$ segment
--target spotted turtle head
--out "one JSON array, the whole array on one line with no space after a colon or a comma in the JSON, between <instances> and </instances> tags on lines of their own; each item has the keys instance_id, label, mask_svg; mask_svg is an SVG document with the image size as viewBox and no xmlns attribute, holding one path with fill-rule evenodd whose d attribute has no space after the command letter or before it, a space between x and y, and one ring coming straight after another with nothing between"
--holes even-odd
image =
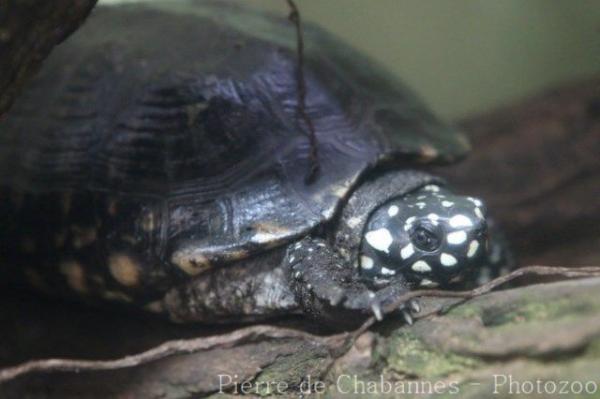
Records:
<instances>
[{"instance_id":1,"label":"spotted turtle head","mask_svg":"<svg viewBox=\"0 0 600 399\"><path fill-rule=\"evenodd\" d=\"M363 234L359 262L361 275L375 285L382 285L402 276L408 281L426 286L444 285L455 280L486 260L487 234L486 211L481 200L472 197L458 196L436 185L428 185L403 197L393 199L380 206L370 215Z\"/></svg>"}]
</instances>

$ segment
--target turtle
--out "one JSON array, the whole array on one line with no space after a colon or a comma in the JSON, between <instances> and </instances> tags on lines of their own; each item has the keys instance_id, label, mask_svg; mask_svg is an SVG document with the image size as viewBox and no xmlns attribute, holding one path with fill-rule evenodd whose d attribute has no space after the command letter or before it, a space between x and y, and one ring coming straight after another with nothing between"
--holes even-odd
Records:
<instances>
[{"instance_id":1,"label":"turtle","mask_svg":"<svg viewBox=\"0 0 600 399\"><path fill-rule=\"evenodd\" d=\"M471 149L463 132L439 120L410 89L374 61L316 25L304 24L303 66L299 65L295 31L286 18L259 13L220 2L187 2L98 6L83 27L55 49L0 124L1 266L5 282L91 303L115 303L159 314L177 322L250 322L283 315L302 314L328 325L346 326L373 314L381 318L382 308L413 288L437 286L450 287L500 273L503 247L497 243L484 201L452 192L446 181L432 174L428 165L455 163ZM310 127L298 113L301 105L314 128L319 172L311 182L304 178L311 165ZM412 301L397 310L408 320L419 307ZM299 68L303 67L304 100L299 95Z\"/></svg>"}]
</instances>

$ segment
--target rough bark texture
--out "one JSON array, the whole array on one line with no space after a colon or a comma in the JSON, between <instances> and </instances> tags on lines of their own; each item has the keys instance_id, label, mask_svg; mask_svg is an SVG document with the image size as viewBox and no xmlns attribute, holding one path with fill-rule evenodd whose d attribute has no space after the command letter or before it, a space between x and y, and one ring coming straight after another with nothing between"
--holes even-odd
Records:
<instances>
[{"instance_id":1,"label":"rough bark texture","mask_svg":"<svg viewBox=\"0 0 600 399\"><path fill-rule=\"evenodd\" d=\"M98 0L2 0L0 4L0 117L10 106L29 77L36 71L55 45L59 44L82 23Z\"/></svg>"},{"instance_id":2,"label":"rough bark texture","mask_svg":"<svg viewBox=\"0 0 600 399\"><path fill-rule=\"evenodd\" d=\"M345 355L334 361L330 344L307 338L265 339L230 347L172 357L143 366L115 371L43 374L22 377L0 387L0 397L65 398L193 398L213 395L220 390L219 374L238 382L252 381L246 392L261 396L276 392L288 396L297 396L300 390L308 390L309 382L330 397L343 397L349 392L377 396L389 390L414 394L405 397L440 397L431 390L449 395L458 390L463 398L492 397L521 397L509 394L510 385L497 375L520 381L597 381L597 371L600 366L600 278L543 284L498 292L474 299L451 310L443 316L425 318L408 327L391 319L362 335ZM7 350L15 352L26 342L35 347L46 347L44 351L29 350L30 356L55 354L107 358L142 349L169 337L193 335L193 329L184 330L153 323L140 324L125 317L82 315L68 308L64 315L77 316L77 322L57 325L52 319L52 330L39 329L43 324L23 326L18 341L21 345ZM41 316L40 306L31 303L26 317L14 314L18 320ZM422 300L425 312L449 300ZM223 390L228 394L243 388L224 384ZM57 308L47 307L43 313L57 317ZM67 335L62 343L55 337L55 330ZM48 351L49 339L54 339L54 347ZM323 382L322 389L315 385L319 380ZM577 397L573 394L560 397Z\"/></svg>"},{"instance_id":3,"label":"rough bark texture","mask_svg":"<svg viewBox=\"0 0 600 399\"><path fill-rule=\"evenodd\" d=\"M457 388L461 397L524 397L528 381L573 381L597 383L600 364L600 278L541 284L493 293L453 307L446 315L421 319L412 326L404 326L391 319L360 336L350 351L334 361L331 340L302 337L262 339L207 351L171 357L142 366L116 371L27 375L0 386L0 397L57 398L193 398L214 395L219 389L219 374L227 375L237 382L252 381L251 394L265 397L287 384L281 394L295 396L311 382L324 381L322 389L328 397L346 396L346 392L379 395L389 390L414 393L403 397L456 397ZM600 101L597 88L600 78L545 94L524 103L464 122L464 127L473 133L476 149L473 156L460 166L441 171L466 191L483 194L526 263L543 263L569 265L600 265L598 226L600 221ZM42 303L23 295L8 293L0 310L0 366L8 366L31 358L70 357L97 359L113 358L147 349L166 340L220 333L195 326L174 326L158 321L46 301ZM424 313L449 301L423 299ZM510 377L519 382L520 395L507 383L494 387L494 374L499 384ZM285 320L283 324L307 328L305 321ZM572 383L563 397L576 397ZM422 395L435 389L442 394ZM229 385L225 397L236 387ZM265 384L282 382L279 387Z\"/></svg>"}]
</instances>

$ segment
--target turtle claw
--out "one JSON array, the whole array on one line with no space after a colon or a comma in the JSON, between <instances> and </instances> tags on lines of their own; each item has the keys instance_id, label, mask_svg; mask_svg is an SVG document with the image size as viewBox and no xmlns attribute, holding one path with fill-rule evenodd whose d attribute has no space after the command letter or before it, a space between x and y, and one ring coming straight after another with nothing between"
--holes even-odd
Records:
<instances>
[{"instance_id":1,"label":"turtle claw","mask_svg":"<svg viewBox=\"0 0 600 399\"><path fill-rule=\"evenodd\" d=\"M386 309L401 295L410 288L400 283L391 285L374 292L367 286L353 281L354 268L344 267L344 261L324 239L308 237L289 247L283 264L287 268L292 289L299 304L306 313L318 317L330 319L343 319L344 323L352 323L362 318L371 315L378 321L382 321L387 313ZM414 316L421 311L420 305L412 299L393 311L400 312L407 324L413 324ZM352 318L352 314L357 314L356 318Z\"/></svg>"},{"instance_id":2,"label":"turtle claw","mask_svg":"<svg viewBox=\"0 0 600 399\"><path fill-rule=\"evenodd\" d=\"M330 295L329 304L333 307L337 306L346 298L346 294L344 290L338 287L335 287L331 290L333 291Z\"/></svg>"},{"instance_id":3,"label":"turtle claw","mask_svg":"<svg viewBox=\"0 0 600 399\"><path fill-rule=\"evenodd\" d=\"M405 309L404 308L401 312L402 315L406 324L411 325L414 323L414 320L409 310Z\"/></svg>"},{"instance_id":4,"label":"turtle claw","mask_svg":"<svg viewBox=\"0 0 600 399\"><path fill-rule=\"evenodd\" d=\"M408 303L408 308L409 308L412 315L415 315L420 313L421 311L421 307L418 301L416 300L409 300Z\"/></svg>"},{"instance_id":5,"label":"turtle claw","mask_svg":"<svg viewBox=\"0 0 600 399\"><path fill-rule=\"evenodd\" d=\"M382 321L383 319L383 315L381 309L381 308L378 302L373 302L371 305L371 309L377 321Z\"/></svg>"}]
</instances>

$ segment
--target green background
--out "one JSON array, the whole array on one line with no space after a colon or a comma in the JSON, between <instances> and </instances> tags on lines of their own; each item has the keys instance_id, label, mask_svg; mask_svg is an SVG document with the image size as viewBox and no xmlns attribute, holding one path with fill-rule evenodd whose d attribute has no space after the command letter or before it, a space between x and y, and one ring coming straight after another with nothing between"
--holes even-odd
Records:
<instances>
[{"instance_id":1,"label":"green background","mask_svg":"<svg viewBox=\"0 0 600 399\"><path fill-rule=\"evenodd\" d=\"M304 18L318 23L372 56L414 88L437 113L446 118L452 119L493 108L558 84L600 73L600 0L296 0ZM237 0L241 3L287 15L288 9L284 0ZM100 3L115 3L123 0L101 0Z\"/></svg>"}]
</instances>

